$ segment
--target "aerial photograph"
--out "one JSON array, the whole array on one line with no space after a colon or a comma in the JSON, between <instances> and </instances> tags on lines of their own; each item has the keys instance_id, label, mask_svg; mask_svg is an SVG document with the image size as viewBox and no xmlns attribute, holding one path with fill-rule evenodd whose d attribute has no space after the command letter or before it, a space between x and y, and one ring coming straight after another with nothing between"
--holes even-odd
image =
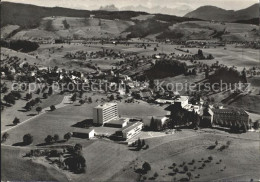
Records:
<instances>
[{"instance_id":1,"label":"aerial photograph","mask_svg":"<svg viewBox=\"0 0 260 182\"><path fill-rule=\"evenodd\" d=\"M260 12L259 0L74 0L1 0L0 5L0 32L1 36L0 45L1 142L1 182L137 182L260 182L260 32L259 28Z\"/></svg>"}]
</instances>

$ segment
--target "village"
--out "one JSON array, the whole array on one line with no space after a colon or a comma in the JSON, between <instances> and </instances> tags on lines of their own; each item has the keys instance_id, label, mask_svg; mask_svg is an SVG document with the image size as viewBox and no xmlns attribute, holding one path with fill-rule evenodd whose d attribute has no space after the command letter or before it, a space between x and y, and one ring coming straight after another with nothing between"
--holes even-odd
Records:
<instances>
[{"instance_id":1,"label":"village","mask_svg":"<svg viewBox=\"0 0 260 182\"><path fill-rule=\"evenodd\" d=\"M69 9L65 10L57 8L45 9L38 14L50 11L48 16L27 17L30 21L20 21L18 15L9 16L20 25L6 24L1 30L1 66L0 70L1 114L1 137L3 176L0 180L7 181L93 181L227 181L254 181L259 179L259 158L257 154L259 146L260 116L259 108L260 80L259 52L260 44L257 38L259 26L254 24L213 20L207 20L169 15L127 11L81 11ZM35 10L43 7L33 6Z\"/></svg>"}]
</instances>

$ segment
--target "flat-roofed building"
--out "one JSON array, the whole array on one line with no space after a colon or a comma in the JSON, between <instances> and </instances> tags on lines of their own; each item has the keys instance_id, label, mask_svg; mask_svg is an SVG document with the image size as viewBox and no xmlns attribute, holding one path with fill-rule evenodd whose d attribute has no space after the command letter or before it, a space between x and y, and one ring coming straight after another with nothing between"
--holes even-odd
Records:
<instances>
[{"instance_id":1,"label":"flat-roofed building","mask_svg":"<svg viewBox=\"0 0 260 182\"><path fill-rule=\"evenodd\" d=\"M104 103L106 104L96 106L93 110L93 122L94 124L98 124L103 125L105 123L109 122L109 121L118 119L118 108L117 103Z\"/></svg>"},{"instance_id":2,"label":"flat-roofed building","mask_svg":"<svg viewBox=\"0 0 260 182\"><path fill-rule=\"evenodd\" d=\"M95 132L94 129L78 129L78 131L73 132L73 136L72 134L73 137L82 138L87 138L89 139L94 137L95 136Z\"/></svg>"},{"instance_id":3,"label":"flat-roofed building","mask_svg":"<svg viewBox=\"0 0 260 182\"><path fill-rule=\"evenodd\" d=\"M136 122L132 123L125 127L121 129L123 139L125 139L126 140L131 138L135 136L140 133L143 127L143 123L138 121L139 122Z\"/></svg>"},{"instance_id":4,"label":"flat-roofed building","mask_svg":"<svg viewBox=\"0 0 260 182\"><path fill-rule=\"evenodd\" d=\"M110 120L109 122L105 123L105 125L103 126L109 127L122 128L127 126L129 119L125 118L121 118L114 120Z\"/></svg>"}]
</instances>

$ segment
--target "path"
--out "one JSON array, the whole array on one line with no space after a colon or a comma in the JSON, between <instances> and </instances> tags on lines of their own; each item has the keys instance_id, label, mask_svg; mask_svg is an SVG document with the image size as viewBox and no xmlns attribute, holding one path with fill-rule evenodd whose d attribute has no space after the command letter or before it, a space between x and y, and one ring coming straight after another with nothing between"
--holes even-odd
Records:
<instances>
[{"instance_id":1,"label":"path","mask_svg":"<svg viewBox=\"0 0 260 182\"><path fill-rule=\"evenodd\" d=\"M2 131L0 132L2 133L6 132L14 128L24 124L32 120L37 117L41 116L41 115L46 113L46 112L50 110L50 109L48 106L47 108L43 108L41 112L39 114L32 117L22 122L21 123L9 128ZM70 94L71 95L64 96L63 100L59 104L55 105L56 109L64 107L71 103L70 99L72 95Z\"/></svg>"}]
</instances>

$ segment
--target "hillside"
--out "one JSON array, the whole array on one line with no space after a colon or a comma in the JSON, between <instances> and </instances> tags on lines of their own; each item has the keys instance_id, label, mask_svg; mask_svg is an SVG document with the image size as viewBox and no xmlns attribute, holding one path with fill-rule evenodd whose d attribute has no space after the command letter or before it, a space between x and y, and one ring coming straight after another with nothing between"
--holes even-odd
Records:
<instances>
[{"instance_id":1,"label":"hillside","mask_svg":"<svg viewBox=\"0 0 260 182\"><path fill-rule=\"evenodd\" d=\"M5 2L1 2L1 27L2 27L9 24L14 25L18 25L24 28L34 28L39 26L42 18L47 17L57 16L74 17L85 17L83 18L89 17L91 13L92 14L96 16L97 18L110 19L129 19L136 16L143 14L147 14L148 13L140 12L134 12L126 11L120 12L98 11L78 10L66 8L56 7L51 8L47 7L42 7L33 5L16 3Z\"/></svg>"},{"instance_id":2,"label":"hillside","mask_svg":"<svg viewBox=\"0 0 260 182\"><path fill-rule=\"evenodd\" d=\"M247 8L236 11L231 10L227 10L213 6L203 6L185 15L184 17L192 18L196 18L206 20L212 20L219 21L232 22L240 20L246 20L258 17L259 15L259 4L255 4Z\"/></svg>"}]
</instances>

